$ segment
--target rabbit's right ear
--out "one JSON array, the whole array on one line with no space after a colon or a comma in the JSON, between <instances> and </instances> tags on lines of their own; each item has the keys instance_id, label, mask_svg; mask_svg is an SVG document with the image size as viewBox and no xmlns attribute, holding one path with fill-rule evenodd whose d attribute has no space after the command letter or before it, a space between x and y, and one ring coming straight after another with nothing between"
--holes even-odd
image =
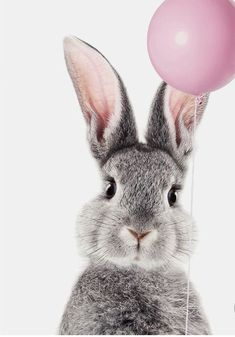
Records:
<instances>
[{"instance_id":1,"label":"rabbit's right ear","mask_svg":"<svg viewBox=\"0 0 235 337\"><path fill-rule=\"evenodd\" d=\"M66 64L76 92L83 113L88 126L88 137L93 155L97 159L102 163L114 152L122 148L134 145L137 141L136 129L131 107L123 84L119 76L102 54L86 43L75 37L66 37L64 40L64 48Z\"/></svg>"},{"instance_id":2,"label":"rabbit's right ear","mask_svg":"<svg viewBox=\"0 0 235 337\"><path fill-rule=\"evenodd\" d=\"M154 100L151 111L147 130L146 139L149 146L161 149L167 152L184 166L185 166L188 155L192 152L193 148L194 133L201 119L207 104L209 95L205 94L199 97L194 96L177 90L163 82L160 87Z\"/></svg>"}]
</instances>

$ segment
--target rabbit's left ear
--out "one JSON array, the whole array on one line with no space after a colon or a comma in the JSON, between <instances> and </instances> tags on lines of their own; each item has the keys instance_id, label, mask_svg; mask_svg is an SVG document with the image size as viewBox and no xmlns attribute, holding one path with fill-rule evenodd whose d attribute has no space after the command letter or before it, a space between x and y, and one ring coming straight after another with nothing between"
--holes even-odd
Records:
<instances>
[{"instance_id":1,"label":"rabbit's left ear","mask_svg":"<svg viewBox=\"0 0 235 337\"><path fill-rule=\"evenodd\" d=\"M209 95L206 94L197 99L197 97L177 90L164 83L161 84L153 103L150 115L146 137L147 142L150 146L159 148L166 151L174 157L182 161L192 151L193 135L195 127L199 124L207 104ZM197 104L196 117L195 114L196 103Z\"/></svg>"},{"instance_id":2,"label":"rabbit's left ear","mask_svg":"<svg viewBox=\"0 0 235 337\"><path fill-rule=\"evenodd\" d=\"M87 123L87 134L93 156L102 164L114 152L122 148L129 147L137 142L137 136L135 122L130 104L123 84L119 76L104 56L93 47L75 37L67 37L64 41L64 48L66 64L71 78L84 116Z\"/></svg>"}]
</instances>

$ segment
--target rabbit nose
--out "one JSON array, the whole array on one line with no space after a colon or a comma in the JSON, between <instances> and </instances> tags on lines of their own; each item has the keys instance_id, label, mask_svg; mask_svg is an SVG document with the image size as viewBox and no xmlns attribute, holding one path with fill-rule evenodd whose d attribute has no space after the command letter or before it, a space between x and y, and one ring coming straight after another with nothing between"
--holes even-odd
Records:
<instances>
[{"instance_id":1,"label":"rabbit nose","mask_svg":"<svg viewBox=\"0 0 235 337\"><path fill-rule=\"evenodd\" d=\"M142 239L152 231L140 232L142 233L138 232L137 232L130 228L128 228L128 231L139 241Z\"/></svg>"}]
</instances>

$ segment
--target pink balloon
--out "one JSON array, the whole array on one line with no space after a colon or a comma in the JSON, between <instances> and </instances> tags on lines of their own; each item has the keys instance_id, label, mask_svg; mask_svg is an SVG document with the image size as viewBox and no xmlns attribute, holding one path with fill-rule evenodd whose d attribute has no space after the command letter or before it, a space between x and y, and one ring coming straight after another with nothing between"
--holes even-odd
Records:
<instances>
[{"instance_id":1,"label":"pink balloon","mask_svg":"<svg viewBox=\"0 0 235 337\"><path fill-rule=\"evenodd\" d=\"M151 61L155 69L164 80L177 89L194 95L198 95L218 89L222 87L232 80L235 76L235 3L231 0L166 0L156 11L151 21L148 32L148 49Z\"/></svg>"}]
</instances>

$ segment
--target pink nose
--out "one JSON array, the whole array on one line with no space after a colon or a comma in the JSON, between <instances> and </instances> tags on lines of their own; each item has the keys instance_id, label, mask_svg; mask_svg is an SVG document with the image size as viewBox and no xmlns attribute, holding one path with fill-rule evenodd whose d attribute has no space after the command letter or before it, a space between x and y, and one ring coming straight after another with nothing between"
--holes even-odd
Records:
<instances>
[{"instance_id":1,"label":"pink nose","mask_svg":"<svg viewBox=\"0 0 235 337\"><path fill-rule=\"evenodd\" d=\"M140 232L142 233L137 232L130 228L128 228L129 232L139 241L142 239L152 231Z\"/></svg>"}]
</instances>

